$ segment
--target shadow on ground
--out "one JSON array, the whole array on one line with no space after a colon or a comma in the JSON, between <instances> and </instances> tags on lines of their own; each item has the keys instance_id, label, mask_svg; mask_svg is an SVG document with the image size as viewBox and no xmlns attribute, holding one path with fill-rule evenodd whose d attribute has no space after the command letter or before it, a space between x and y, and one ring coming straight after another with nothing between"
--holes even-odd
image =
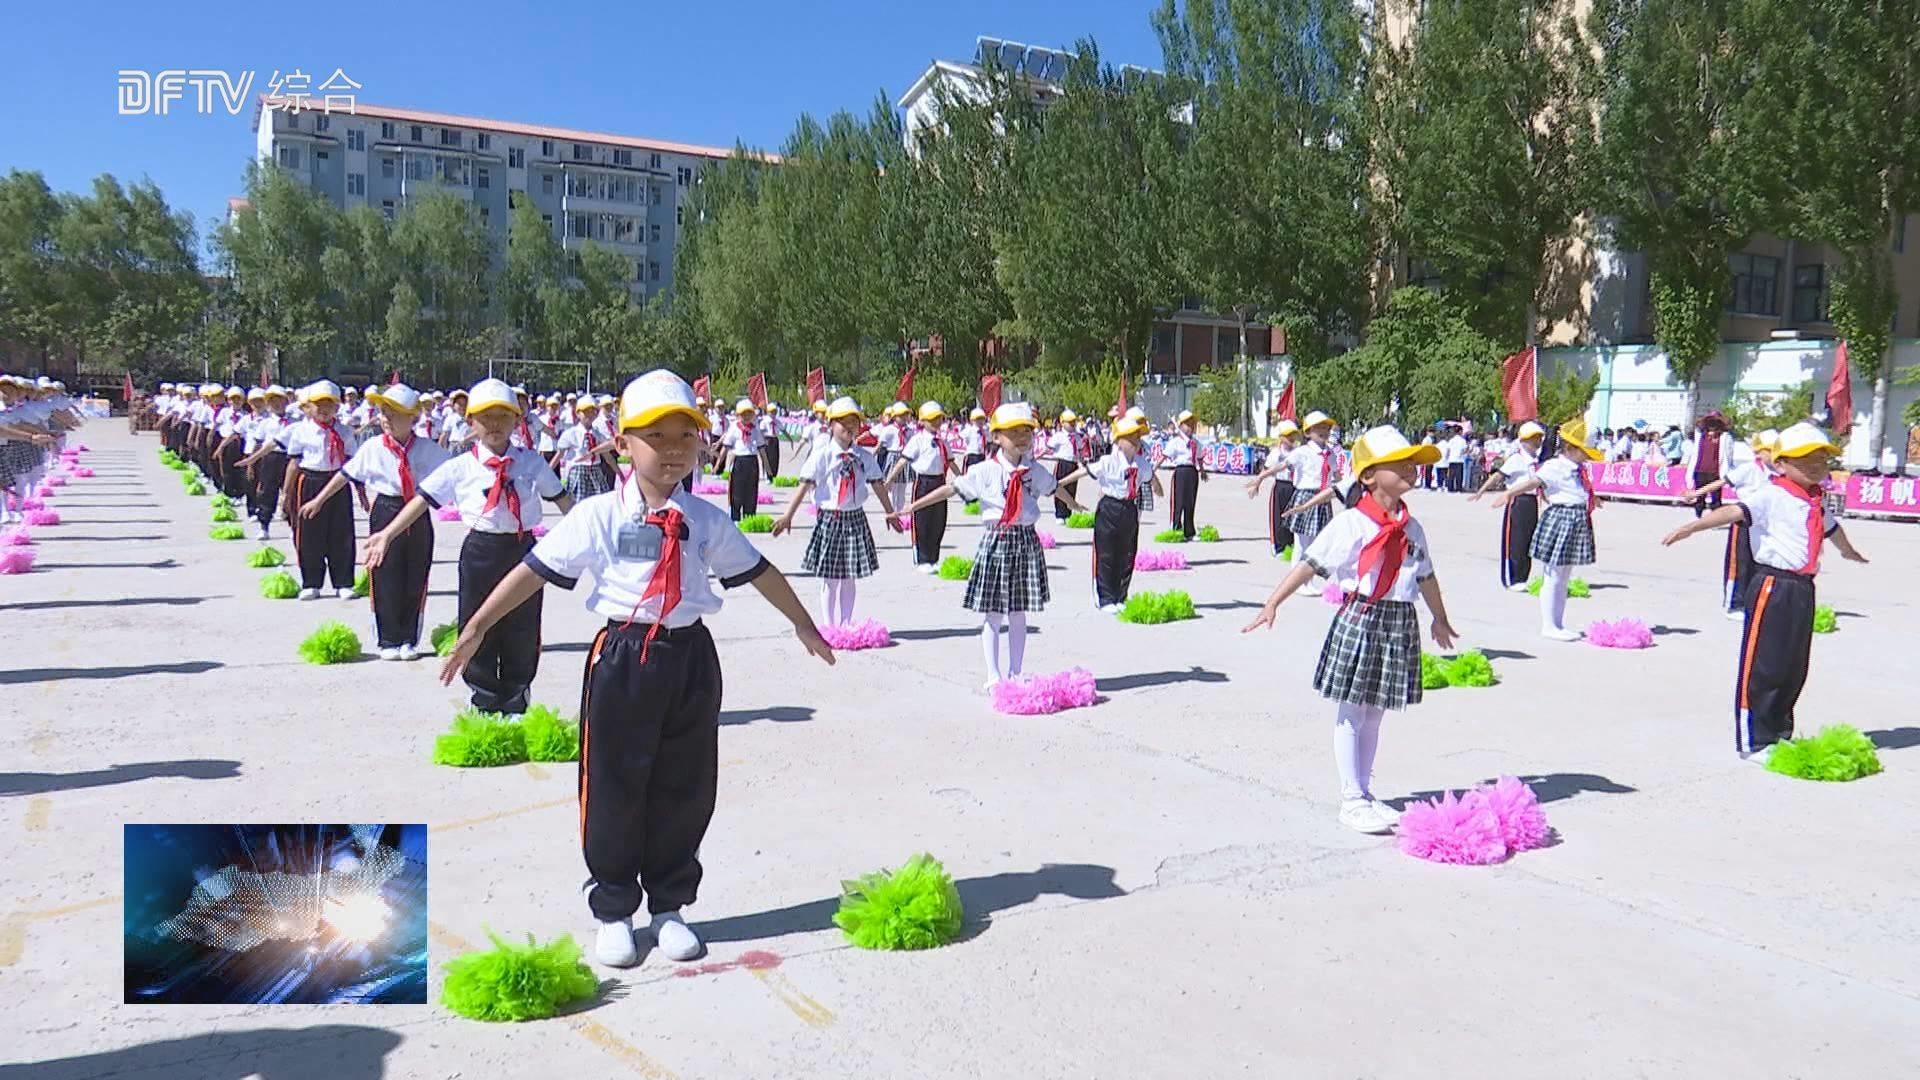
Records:
<instances>
[{"instance_id":1,"label":"shadow on ground","mask_svg":"<svg viewBox=\"0 0 1920 1080\"><path fill-rule=\"evenodd\" d=\"M112 1076L137 1076L145 1080L243 1080L253 1076L273 1080L379 1080L386 1075L385 1058L404 1040L400 1034L378 1028L346 1025L321 1025L307 1028L278 1028L216 1032L144 1043L122 1049L0 1067L0 1080L75 1080Z\"/></svg>"},{"instance_id":2,"label":"shadow on ground","mask_svg":"<svg viewBox=\"0 0 1920 1080\"><path fill-rule=\"evenodd\" d=\"M0 773L0 797L43 794L48 792L99 787L166 777L208 780L238 777L241 767L240 761L190 759L139 763L77 773Z\"/></svg>"},{"instance_id":3,"label":"shadow on ground","mask_svg":"<svg viewBox=\"0 0 1920 1080\"><path fill-rule=\"evenodd\" d=\"M197 674L226 666L219 661L203 661L89 668L47 668L0 670L0 686L50 681L114 679L149 674Z\"/></svg>"},{"instance_id":4,"label":"shadow on ground","mask_svg":"<svg viewBox=\"0 0 1920 1080\"><path fill-rule=\"evenodd\" d=\"M1567 800L1584 793L1603 794L1620 794L1635 793L1639 790L1597 774L1579 773L1551 773L1547 774L1521 775L1520 779L1532 788L1537 800L1542 804ZM1399 800L1383 800L1401 810L1410 803L1438 798L1447 793L1442 790L1416 792ZM1497 778L1489 777L1480 782L1490 785Z\"/></svg>"}]
</instances>

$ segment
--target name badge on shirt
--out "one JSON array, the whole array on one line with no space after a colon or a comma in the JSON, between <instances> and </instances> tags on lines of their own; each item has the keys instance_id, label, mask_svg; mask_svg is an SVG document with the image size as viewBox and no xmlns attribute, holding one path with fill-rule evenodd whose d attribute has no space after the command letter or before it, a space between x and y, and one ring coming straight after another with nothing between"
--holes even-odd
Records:
<instances>
[{"instance_id":1,"label":"name badge on shirt","mask_svg":"<svg viewBox=\"0 0 1920 1080\"><path fill-rule=\"evenodd\" d=\"M664 537L663 529L658 525L629 521L621 526L616 536L615 551L617 557L623 560L646 561L657 561L660 556Z\"/></svg>"}]
</instances>

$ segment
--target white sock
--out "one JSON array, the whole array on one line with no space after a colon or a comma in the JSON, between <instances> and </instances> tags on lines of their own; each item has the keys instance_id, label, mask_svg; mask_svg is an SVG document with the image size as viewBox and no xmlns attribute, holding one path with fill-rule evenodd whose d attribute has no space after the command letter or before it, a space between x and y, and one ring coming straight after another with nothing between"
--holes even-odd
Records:
<instances>
[{"instance_id":1,"label":"white sock","mask_svg":"<svg viewBox=\"0 0 1920 1080\"><path fill-rule=\"evenodd\" d=\"M857 588L856 579L840 579L840 606L842 623L849 626L853 621Z\"/></svg>"},{"instance_id":2,"label":"white sock","mask_svg":"<svg viewBox=\"0 0 1920 1080\"><path fill-rule=\"evenodd\" d=\"M1333 745L1342 799L1348 802L1368 799L1372 764L1377 747L1379 725L1385 710L1344 702L1337 706Z\"/></svg>"},{"instance_id":3,"label":"white sock","mask_svg":"<svg viewBox=\"0 0 1920 1080\"><path fill-rule=\"evenodd\" d=\"M999 630L1005 618L1001 615L989 613L984 615L981 630L981 638L983 655L990 681L1000 681L1003 677L1001 665L999 645Z\"/></svg>"},{"instance_id":4,"label":"white sock","mask_svg":"<svg viewBox=\"0 0 1920 1080\"><path fill-rule=\"evenodd\" d=\"M1543 630L1563 629L1567 590L1572 574L1572 566L1544 566L1540 598Z\"/></svg>"},{"instance_id":5,"label":"white sock","mask_svg":"<svg viewBox=\"0 0 1920 1080\"><path fill-rule=\"evenodd\" d=\"M1014 612L1007 615L1008 637L1008 672L1010 676L1018 676L1022 674L1027 631L1026 612Z\"/></svg>"},{"instance_id":6,"label":"white sock","mask_svg":"<svg viewBox=\"0 0 1920 1080\"><path fill-rule=\"evenodd\" d=\"M837 606L837 595L836 580L823 578L820 585L822 622L827 625L838 625L838 620L836 616Z\"/></svg>"}]
</instances>

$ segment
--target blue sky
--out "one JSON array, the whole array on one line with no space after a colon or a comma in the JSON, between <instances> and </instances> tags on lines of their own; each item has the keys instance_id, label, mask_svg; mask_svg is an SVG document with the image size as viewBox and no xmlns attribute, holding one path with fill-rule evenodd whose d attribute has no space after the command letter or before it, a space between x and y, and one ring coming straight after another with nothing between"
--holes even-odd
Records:
<instances>
[{"instance_id":1,"label":"blue sky","mask_svg":"<svg viewBox=\"0 0 1920 1080\"><path fill-rule=\"evenodd\" d=\"M980 34L1057 48L1092 35L1109 61L1159 66L1159 50L1148 19L1157 0L990 0L928 5L878 0L695 0L691 3L515 3L481 0L455 5L414 3L253 5L58 0L12 5L3 22L12 47L0 69L0 170L40 170L56 190L82 190L103 171L127 180L152 177L174 206L191 211L203 236L223 215L253 148L250 105L238 115L196 115L191 102L166 116L119 116L114 95L117 70L207 69L256 72L255 90L264 90L272 71L301 69L318 84L338 68L360 85L359 101L716 145L778 146L801 112L865 111L883 89L894 101L934 58L968 60Z\"/></svg>"}]
</instances>

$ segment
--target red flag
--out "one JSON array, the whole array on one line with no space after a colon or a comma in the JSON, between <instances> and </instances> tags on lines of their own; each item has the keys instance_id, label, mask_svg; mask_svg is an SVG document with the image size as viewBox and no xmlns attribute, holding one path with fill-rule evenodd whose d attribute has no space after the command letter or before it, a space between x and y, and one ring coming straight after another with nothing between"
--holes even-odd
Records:
<instances>
[{"instance_id":1,"label":"red flag","mask_svg":"<svg viewBox=\"0 0 1920 1080\"><path fill-rule=\"evenodd\" d=\"M826 390L823 369L817 367L807 371L806 382L806 388L809 404L817 402L824 402Z\"/></svg>"},{"instance_id":2,"label":"red flag","mask_svg":"<svg viewBox=\"0 0 1920 1080\"><path fill-rule=\"evenodd\" d=\"M1537 397L1538 393L1537 376L1538 346L1531 345L1505 358L1502 375L1502 392L1507 408L1509 420L1516 423L1536 419L1538 414Z\"/></svg>"},{"instance_id":3,"label":"red flag","mask_svg":"<svg viewBox=\"0 0 1920 1080\"><path fill-rule=\"evenodd\" d=\"M129 373L124 375L123 389L125 400L131 402L133 398L135 390L133 382Z\"/></svg>"},{"instance_id":4,"label":"red flag","mask_svg":"<svg viewBox=\"0 0 1920 1080\"><path fill-rule=\"evenodd\" d=\"M1275 411L1277 418L1297 422L1295 381L1290 379L1279 398Z\"/></svg>"},{"instance_id":5,"label":"red flag","mask_svg":"<svg viewBox=\"0 0 1920 1080\"><path fill-rule=\"evenodd\" d=\"M692 388L697 398L711 399L710 377L702 376L694 381Z\"/></svg>"},{"instance_id":6,"label":"red flag","mask_svg":"<svg viewBox=\"0 0 1920 1080\"><path fill-rule=\"evenodd\" d=\"M998 408L1001 400L1001 377L996 374L989 374L982 377L979 388L980 408L990 415Z\"/></svg>"},{"instance_id":7,"label":"red flag","mask_svg":"<svg viewBox=\"0 0 1920 1080\"><path fill-rule=\"evenodd\" d=\"M390 369L390 374L388 386L400 384L400 374L397 369Z\"/></svg>"},{"instance_id":8,"label":"red flag","mask_svg":"<svg viewBox=\"0 0 1920 1080\"><path fill-rule=\"evenodd\" d=\"M1129 409L1128 397L1128 384L1126 367L1120 369L1119 378L1118 396L1116 408L1123 417Z\"/></svg>"},{"instance_id":9,"label":"red flag","mask_svg":"<svg viewBox=\"0 0 1920 1080\"><path fill-rule=\"evenodd\" d=\"M1834 366L1825 400L1831 415L1830 424L1833 434L1844 437L1850 430L1853 416L1849 351L1847 341L1841 340L1836 351Z\"/></svg>"},{"instance_id":10,"label":"red flag","mask_svg":"<svg viewBox=\"0 0 1920 1080\"><path fill-rule=\"evenodd\" d=\"M259 368L258 377L258 386L263 389L267 388L270 385L267 365L264 361Z\"/></svg>"},{"instance_id":11,"label":"red flag","mask_svg":"<svg viewBox=\"0 0 1920 1080\"><path fill-rule=\"evenodd\" d=\"M908 404L912 399L914 376L914 365L910 362L896 389L896 400Z\"/></svg>"},{"instance_id":12,"label":"red flag","mask_svg":"<svg viewBox=\"0 0 1920 1080\"><path fill-rule=\"evenodd\" d=\"M756 373L747 380L747 395L756 408L765 410L767 402L766 386L764 373Z\"/></svg>"}]
</instances>

